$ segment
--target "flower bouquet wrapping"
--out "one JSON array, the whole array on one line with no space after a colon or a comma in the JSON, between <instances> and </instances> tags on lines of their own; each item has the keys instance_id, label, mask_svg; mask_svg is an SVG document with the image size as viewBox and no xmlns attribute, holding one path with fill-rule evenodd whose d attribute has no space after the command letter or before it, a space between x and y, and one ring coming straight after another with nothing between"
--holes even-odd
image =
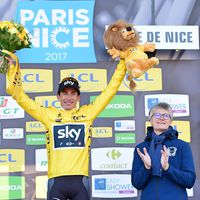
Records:
<instances>
[{"instance_id":1,"label":"flower bouquet wrapping","mask_svg":"<svg viewBox=\"0 0 200 200\"><path fill-rule=\"evenodd\" d=\"M8 53L6 52L11 52L13 53L18 50L25 48L30 48L31 44L30 39L23 25L9 21L4 21L0 22L0 73L6 74L9 64L9 60L5 57L8 57Z\"/></svg>"}]
</instances>

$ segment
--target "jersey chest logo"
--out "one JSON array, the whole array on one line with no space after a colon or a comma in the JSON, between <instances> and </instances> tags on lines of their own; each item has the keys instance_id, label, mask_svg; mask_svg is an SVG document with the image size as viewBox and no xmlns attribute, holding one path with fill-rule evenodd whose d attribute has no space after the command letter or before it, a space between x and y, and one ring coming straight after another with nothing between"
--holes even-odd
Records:
<instances>
[{"instance_id":1,"label":"jersey chest logo","mask_svg":"<svg viewBox=\"0 0 200 200\"><path fill-rule=\"evenodd\" d=\"M83 124L65 124L63 125L53 125L53 141L54 149L64 148L77 147L85 147L85 125Z\"/></svg>"}]
</instances>

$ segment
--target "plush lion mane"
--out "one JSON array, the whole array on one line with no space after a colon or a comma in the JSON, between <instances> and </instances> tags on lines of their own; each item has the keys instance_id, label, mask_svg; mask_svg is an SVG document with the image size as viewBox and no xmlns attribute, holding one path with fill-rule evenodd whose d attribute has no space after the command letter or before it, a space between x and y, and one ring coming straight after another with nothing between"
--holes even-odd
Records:
<instances>
[{"instance_id":1,"label":"plush lion mane","mask_svg":"<svg viewBox=\"0 0 200 200\"><path fill-rule=\"evenodd\" d=\"M139 36L137 32L133 26L133 25L128 23L123 20L119 20L114 23L110 25L104 33L104 42L108 49L112 49L113 47L121 51L127 50L130 47L136 47L138 44L139 40ZM121 32L121 30L126 28L128 27L132 27L135 32L136 36L132 39L128 41L123 38Z\"/></svg>"}]
</instances>

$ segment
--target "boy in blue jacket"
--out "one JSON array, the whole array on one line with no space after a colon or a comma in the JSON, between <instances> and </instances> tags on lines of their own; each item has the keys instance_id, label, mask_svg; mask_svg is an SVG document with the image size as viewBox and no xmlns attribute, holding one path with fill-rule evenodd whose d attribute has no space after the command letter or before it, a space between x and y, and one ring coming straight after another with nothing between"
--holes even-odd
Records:
<instances>
[{"instance_id":1,"label":"boy in blue jacket","mask_svg":"<svg viewBox=\"0 0 200 200\"><path fill-rule=\"evenodd\" d=\"M192 188L194 184L196 177L193 159L191 149L188 143L178 139L178 132L171 127L173 117L171 108L169 104L161 102L156 105L150 110L149 115L149 119L152 126L147 128L147 135L144 142L137 145L134 153L134 157L132 169L132 185L139 190L142 190L141 200L170 200L174 199L179 200L188 200L186 188Z\"/></svg>"}]
</instances>

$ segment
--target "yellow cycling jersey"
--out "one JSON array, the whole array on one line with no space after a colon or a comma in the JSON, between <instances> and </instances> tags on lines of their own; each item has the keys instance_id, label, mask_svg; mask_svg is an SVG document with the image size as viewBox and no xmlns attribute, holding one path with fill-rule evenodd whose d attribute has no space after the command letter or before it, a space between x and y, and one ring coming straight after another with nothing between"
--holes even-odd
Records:
<instances>
[{"instance_id":1,"label":"yellow cycling jersey","mask_svg":"<svg viewBox=\"0 0 200 200\"><path fill-rule=\"evenodd\" d=\"M120 61L108 85L102 93L91 103L69 111L64 110L53 107L44 107L32 100L29 96L24 93L22 85L19 67L17 62L17 66L10 66L7 76L9 83L6 92L10 94L27 113L37 120L43 123L46 128L46 143L48 162L48 177L51 178L66 175L83 175L88 176L89 170L89 153L91 141L91 128L93 121L97 116L106 106L115 94L117 91L123 79L126 72L124 61Z\"/></svg>"}]
</instances>

